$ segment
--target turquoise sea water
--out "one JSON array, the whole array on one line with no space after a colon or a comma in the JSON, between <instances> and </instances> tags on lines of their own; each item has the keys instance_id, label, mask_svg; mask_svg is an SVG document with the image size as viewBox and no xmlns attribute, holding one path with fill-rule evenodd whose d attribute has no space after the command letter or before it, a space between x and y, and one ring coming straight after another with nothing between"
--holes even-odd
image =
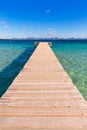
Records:
<instances>
[{"instance_id":1,"label":"turquoise sea water","mask_svg":"<svg viewBox=\"0 0 87 130\"><path fill-rule=\"evenodd\" d=\"M57 57L61 63L64 68L67 72L71 78L73 82L77 87L80 91L85 99L86 101L87 99L87 42L86 40L82 40L76 41L78 40L74 41L76 40L68 41L70 40L66 41L68 40L64 41L54 41L53 48L54 51Z\"/></svg>"},{"instance_id":2,"label":"turquoise sea water","mask_svg":"<svg viewBox=\"0 0 87 130\"><path fill-rule=\"evenodd\" d=\"M24 65L27 61L31 55L34 50L34 46L32 41L17 41L13 40L15 41L4 40L0 40L0 96L2 96L2 95L7 89L9 87L13 80L17 75L23 67Z\"/></svg>"},{"instance_id":3,"label":"turquoise sea water","mask_svg":"<svg viewBox=\"0 0 87 130\"><path fill-rule=\"evenodd\" d=\"M67 72L71 78L73 82L77 87L80 91L85 99L87 100L87 41L83 40L75 41L76 40L69 41L71 40L65 40L61 41L52 41L53 43L53 47L52 47L54 52L64 68ZM34 47L34 41L21 41L13 40L15 41L4 40L0 40L0 97L5 92L12 82L17 75L23 67L24 65L27 61L33 52L35 48Z\"/></svg>"}]
</instances>

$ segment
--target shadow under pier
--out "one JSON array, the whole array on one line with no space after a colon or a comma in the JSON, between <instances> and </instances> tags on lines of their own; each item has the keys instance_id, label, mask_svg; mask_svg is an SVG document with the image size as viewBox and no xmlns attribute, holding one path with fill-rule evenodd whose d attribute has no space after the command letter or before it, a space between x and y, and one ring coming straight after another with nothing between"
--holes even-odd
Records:
<instances>
[{"instance_id":1,"label":"shadow under pier","mask_svg":"<svg viewBox=\"0 0 87 130\"><path fill-rule=\"evenodd\" d=\"M25 64L28 60L32 54L34 50L34 49L32 46L31 48L27 48L20 56L19 54L19 58L18 56L15 60L12 60L14 61L10 64L4 69L0 72L0 97L4 94L13 81L14 79L22 69L23 68Z\"/></svg>"}]
</instances>

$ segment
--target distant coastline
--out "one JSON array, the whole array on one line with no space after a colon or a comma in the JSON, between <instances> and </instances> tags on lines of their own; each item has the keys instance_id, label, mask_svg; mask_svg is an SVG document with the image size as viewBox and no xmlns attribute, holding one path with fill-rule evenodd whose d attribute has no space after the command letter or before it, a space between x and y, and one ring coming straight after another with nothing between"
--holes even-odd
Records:
<instances>
[{"instance_id":1,"label":"distant coastline","mask_svg":"<svg viewBox=\"0 0 87 130\"><path fill-rule=\"evenodd\" d=\"M48 38L37 38L32 37L28 38L0 38L0 40L27 40L40 41L40 40L43 41L48 41L61 40L65 40L63 41L68 40L79 40L77 41L82 40L86 40L87 42L87 38L60 38L56 37Z\"/></svg>"}]
</instances>

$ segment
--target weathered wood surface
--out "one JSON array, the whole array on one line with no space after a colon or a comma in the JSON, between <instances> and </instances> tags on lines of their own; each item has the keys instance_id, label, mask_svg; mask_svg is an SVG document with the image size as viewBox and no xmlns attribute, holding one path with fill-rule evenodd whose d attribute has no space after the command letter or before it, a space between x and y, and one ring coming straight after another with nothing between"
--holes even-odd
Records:
<instances>
[{"instance_id":1,"label":"weathered wood surface","mask_svg":"<svg viewBox=\"0 0 87 130\"><path fill-rule=\"evenodd\" d=\"M33 54L30 59L26 64L23 69L16 78L11 85L8 90L3 96L0 100L0 130L87 130L87 103L86 103L78 90L73 84L71 80L59 62L51 49L48 44L49 43L40 43Z\"/></svg>"}]
</instances>

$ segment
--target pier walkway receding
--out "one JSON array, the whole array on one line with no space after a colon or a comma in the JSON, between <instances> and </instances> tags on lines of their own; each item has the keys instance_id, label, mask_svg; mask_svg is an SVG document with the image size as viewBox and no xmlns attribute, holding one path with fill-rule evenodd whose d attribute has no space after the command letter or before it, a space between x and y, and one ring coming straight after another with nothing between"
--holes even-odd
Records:
<instances>
[{"instance_id":1,"label":"pier walkway receding","mask_svg":"<svg viewBox=\"0 0 87 130\"><path fill-rule=\"evenodd\" d=\"M7 91L0 100L0 130L87 130L87 104L76 87L72 82L70 78L65 71L53 52L48 43L39 43L39 44L31 57L22 70L15 79Z\"/></svg>"}]
</instances>

